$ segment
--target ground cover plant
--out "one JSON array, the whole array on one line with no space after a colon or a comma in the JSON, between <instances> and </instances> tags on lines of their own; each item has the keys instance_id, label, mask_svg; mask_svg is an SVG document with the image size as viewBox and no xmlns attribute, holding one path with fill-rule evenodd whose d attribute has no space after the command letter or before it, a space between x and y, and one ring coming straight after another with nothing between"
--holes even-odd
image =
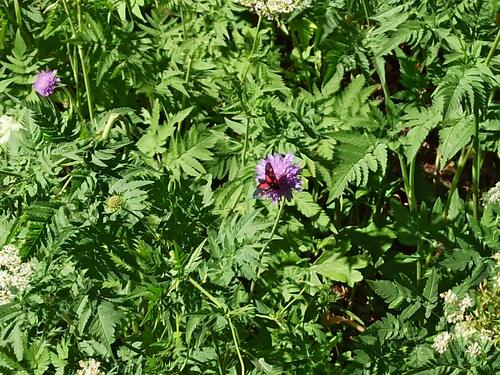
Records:
<instances>
[{"instance_id":1,"label":"ground cover plant","mask_svg":"<svg viewBox=\"0 0 500 375\"><path fill-rule=\"evenodd\" d=\"M491 374L500 373L500 159L499 72L500 2L487 0L37 0L1 0L0 13L0 368L1 374Z\"/></svg>"}]
</instances>

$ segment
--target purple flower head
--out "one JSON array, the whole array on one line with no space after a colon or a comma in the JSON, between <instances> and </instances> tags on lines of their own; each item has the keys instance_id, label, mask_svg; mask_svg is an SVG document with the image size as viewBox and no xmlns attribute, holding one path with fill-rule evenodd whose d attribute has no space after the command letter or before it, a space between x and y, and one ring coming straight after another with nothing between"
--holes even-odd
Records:
<instances>
[{"instance_id":1,"label":"purple flower head","mask_svg":"<svg viewBox=\"0 0 500 375\"><path fill-rule=\"evenodd\" d=\"M47 71L42 71L38 73L35 83L33 84L33 88L42 96L46 97L51 95L54 91L60 79L56 77L57 70Z\"/></svg>"},{"instance_id":2,"label":"purple flower head","mask_svg":"<svg viewBox=\"0 0 500 375\"><path fill-rule=\"evenodd\" d=\"M300 176L300 166L292 163L294 155L290 153L283 155L276 153L268 156L266 159L261 159L256 168L256 180L258 184L256 191L255 189L254 197L269 197L273 202L277 202L284 197L289 200L292 198L292 190L300 190L302 183Z\"/></svg>"}]
</instances>

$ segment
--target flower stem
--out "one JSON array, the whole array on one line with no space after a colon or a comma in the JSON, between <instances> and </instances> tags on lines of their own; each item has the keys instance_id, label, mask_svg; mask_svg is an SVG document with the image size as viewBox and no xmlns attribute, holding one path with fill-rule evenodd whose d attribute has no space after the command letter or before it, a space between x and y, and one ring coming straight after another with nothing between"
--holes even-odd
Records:
<instances>
[{"instance_id":1,"label":"flower stem","mask_svg":"<svg viewBox=\"0 0 500 375\"><path fill-rule=\"evenodd\" d=\"M495 52L500 42L500 28L499 30L491 48L490 49L490 50L485 61L485 64L488 65L494 55Z\"/></svg>"},{"instance_id":2,"label":"flower stem","mask_svg":"<svg viewBox=\"0 0 500 375\"><path fill-rule=\"evenodd\" d=\"M241 368L241 374L244 375L245 373L245 366L241 353L239 345L239 340L236 329L235 328L231 318L229 317L228 316L228 320L230 327L231 331L233 340Z\"/></svg>"},{"instance_id":3,"label":"flower stem","mask_svg":"<svg viewBox=\"0 0 500 375\"><path fill-rule=\"evenodd\" d=\"M239 344L239 340L237 332L231 317L228 313L228 306L223 302L221 302L191 277L188 278L189 282L204 295L215 305L224 312L225 316L228 320L230 327L233 340L241 368L241 374L244 375L245 373L245 367Z\"/></svg>"},{"instance_id":4,"label":"flower stem","mask_svg":"<svg viewBox=\"0 0 500 375\"><path fill-rule=\"evenodd\" d=\"M265 242L261 249L259 254L258 261L259 266L261 265L264 253L267 248L269 244L272 240L274 236L281 216L285 205L285 201L283 198L280 203L280 205L274 224L272 229L270 235L269 239ZM255 287L256 283L255 280L252 280L249 292L248 300L250 301L252 300ZM256 277L257 275L258 277L258 272L257 273Z\"/></svg>"},{"instance_id":5,"label":"flower stem","mask_svg":"<svg viewBox=\"0 0 500 375\"><path fill-rule=\"evenodd\" d=\"M92 96L88 74L86 65L85 64L85 58L83 50L81 45L77 45L77 49L79 57L81 62L82 70L87 97L87 101L90 119L93 124L94 122L94 117L92 101ZM72 30L73 36L76 40L77 35L77 31L71 17L68 6L66 0L62 0L65 11L67 15L71 30ZM79 32L81 30L81 10L79 0L77 2L78 16L77 14Z\"/></svg>"},{"instance_id":6,"label":"flower stem","mask_svg":"<svg viewBox=\"0 0 500 375\"><path fill-rule=\"evenodd\" d=\"M251 61L250 61L254 54L257 46L257 43L261 25L262 21L262 16L259 16L258 23L257 23L255 35L253 40L252 47L250 53L248 57L248 63L241 77L240 82L242 83L245 81L249 68L251 64Z\"/></svg>"},{"instance_id":7,"label":"flower stem","mask_svg":"<svg viewBox=\"0 0 500 375\"><path fill-rule=\"evenodd\" d=\"M472 143L466 152L465 149L462 150L457 166L455 175L452 181L450 189L448 193L448 197L443 210L443 215L445 222L448 218L449 209L450 207L452 198L454 193L457 188L460 178L466 163L472 154L474 149Z\"/></svg>"},{"instance_id":8,"label":"flower stem","mask_svg":"<svg viewBox=\"0 0 500 375\"><path fill-rule=\"evenodd\" d=\"M22 21L21 10L19 2L19 0L14 0L14 7L16 20L19 30L23 31L22 30Z\"/></svg>"},{"instance_id":9,"label":"flower stem","mask_svg":"<svg viewBox=\"0 0 500 375\"><path fill-rule=\"evenodd\" d=\"M197 282L191 277L188 278L189 282L203 294L217 307L225 312L227 312L227 306L222 302L221 302L214 296L204 288Z\"/></svg>"}]
</instances>

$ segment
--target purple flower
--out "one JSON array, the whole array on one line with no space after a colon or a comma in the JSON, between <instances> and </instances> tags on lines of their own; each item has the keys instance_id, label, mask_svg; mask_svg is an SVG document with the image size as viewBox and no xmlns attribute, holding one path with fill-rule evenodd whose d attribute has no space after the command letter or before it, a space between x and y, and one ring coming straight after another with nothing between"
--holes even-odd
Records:
<instances>
[{"instance_id":1,"label":"purple flower","mask_svg":"<svg viewBox=\"0 0 500 375\"><path fill-rule=\"evenodd\" d=\"M258 185L254 193L254 197L269 197L273 202L277 202L284 197L290 200L292 196L292 190L300 190L302 183L300 176L300 167L292 162L294 156L290 153L283 155L275 153L260 161L256 168L256 180Z\"/></svg>"},{"instance_id":2,"label":"purple flower","mask_svg":"<svg viewBox=\"0 0 500 375\"><path fill-rule=\"evenodd\" d=\"M60 79L56 77L57 70L47 71L43 71L38 73L35 83L33 84L33 88L42 96L46 97L51 95L54 91Z\"/></svg>"}]
</instances>

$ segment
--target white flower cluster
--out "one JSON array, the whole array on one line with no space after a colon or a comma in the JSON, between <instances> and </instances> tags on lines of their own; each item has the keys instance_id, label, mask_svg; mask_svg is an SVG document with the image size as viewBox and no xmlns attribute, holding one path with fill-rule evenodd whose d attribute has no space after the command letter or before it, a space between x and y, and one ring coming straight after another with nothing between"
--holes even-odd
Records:
<instances>
[{"instance_id":1,"label":"white flower cluster","mask_svg":"<svg viewBox=\"0 0 500 375\"><path fill-rule=\"evenodd\" d=\"M491 204L500 203L500 181L488 191L485 196L485 204Z\"/></svg>"},{"instance_id":2,"label":"white flower cluster","mask_svg":"<svg viewBox=\"0 0 500 375\"><path fill-rule=\"evenodd\" d=\"M22 128L22 126L10 116L6 115L4 115L0 117L0 145L8 143L13 133L17 131Z\"/></svg>"},{"instance_id":3,"label":"white flower cluster","mask_svg":"<svg viewBox=\"0 0 500 375\"><path fill-rule=\"evenodd\" d=\"M28 287L30 278L32 273L32 267L30 262L23 263L18 253L18 249L13 245L5 245L0 252L0 305L11 302L15 294L23 291Z\"/></svg>"},{"instance_id":4,"label":"white flower cluster","mask_svg":"<svg viewBox=\"0 0 500 375\"><path fill-rule=\"evenodd\" d=\"M463 321L465 317L466 312L469 308L473 307L474 303L472 299L468 295L464 298L459 301L457 295L451 290L447 291L439 295L444 299L445 305L444 315L448 323L457 323Z\"/></svg>"},{"instance_id":5,"label":"white flower cluster","mask_svg":"<svg viewBox=\"0 0 500 375\"><path fill-rule=\"evenodd\" d=\"M442 332L437 335L432 346L439 354L443 354L446 350L449 344L452 339L452 335L448 332Z\"/></svg>"},{"instance_id":6,"label":"white flower cluster","mask_svg":"<svg viewBox=\"0 0 500 375\"><path fill-rule=\"evenodd\" d=\"M281 15L290 13L300 8L303 4L303 0L238 0L241 5L251 8L254 11L260 16L264 17L270 20L277 18Z\"/></svg>"},{"instance_id":7,"label":"white flower cluster","mask_svg":"<svg viewBox=\"0 0 500 375\"><path fill-rule=\"evenodd\" d=\"M469 295L460 300L456 293L450 290L440 294L445 303L444 316L447 322L454 324L449 332L441 332L435 338L432 346L439 354L443 354L452 340L457 340L467 347L465 352L472 357L479 355L492 341L495 335L493 331L483 328L479 322L475 320L473 314L467 314L467 310L474 306L474 302Z\"/></svg>"},{"instance_id":8,"label":"white flower cluster","mask_svg":"<svg viewBox=\"0 0 500 375\"><path fill-rule=\"evenodd\" d=\"M77 375L105 375L105 373L99 370L100 366L100 362L96 361L96 360L92 358L87 361L80 360L79 363L81 369L77 370Z\"/></svg>"}]
</instances>

